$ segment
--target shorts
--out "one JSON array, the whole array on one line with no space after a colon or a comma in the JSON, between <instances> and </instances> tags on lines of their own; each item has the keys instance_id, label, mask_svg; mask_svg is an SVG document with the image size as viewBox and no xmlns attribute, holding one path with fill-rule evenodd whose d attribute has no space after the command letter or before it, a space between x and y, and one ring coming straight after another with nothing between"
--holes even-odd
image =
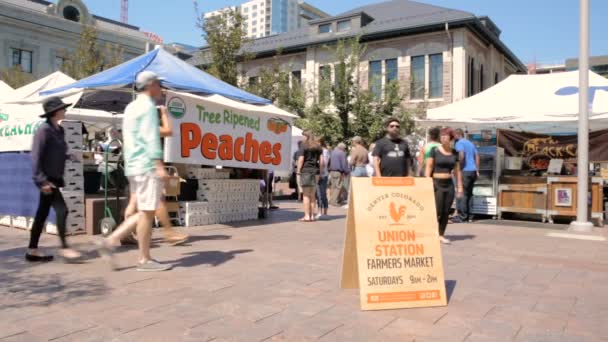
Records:
<instances>
[{"instance_id":1,"label":"shorts","mask_svg":"<svg viewBox=\"0 0 608 342\"><path fill-rule=\"evenodd\" d=\"M136 196L137 200L137 207L139 211L155 211L160 205L163 195L164 186L163 181L152 172L146 174L129 177L129 184L130 192Z\"/></svg>"},{"instance_id":2,"label":"shorts","mask_svg":"<svg viewBox=\"0 0 608 342\"><path fill-rule=\"evenodd\" d=\"M300 177L301 183L301 187L304 188L315 188L318 182L317 177L317 175L313 173L302 173Z\"/></svg>"}]
</instances>

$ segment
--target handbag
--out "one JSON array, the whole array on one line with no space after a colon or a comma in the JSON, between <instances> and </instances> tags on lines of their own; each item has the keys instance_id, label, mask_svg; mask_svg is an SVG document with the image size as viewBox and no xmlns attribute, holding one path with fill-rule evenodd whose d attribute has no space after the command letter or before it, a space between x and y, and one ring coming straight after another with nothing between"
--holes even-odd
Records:
<instances>
[{"instance_id":1,"label":"handbag","mask_svg":"<svg viewBox=\"0 0 608 342\"><path fill-rule=\"evenodd\" d=\"M297 189L297 176L295 172L294 172L290 175L289 182L289 188L292 189Z\"/></svg>"}]
</instances>

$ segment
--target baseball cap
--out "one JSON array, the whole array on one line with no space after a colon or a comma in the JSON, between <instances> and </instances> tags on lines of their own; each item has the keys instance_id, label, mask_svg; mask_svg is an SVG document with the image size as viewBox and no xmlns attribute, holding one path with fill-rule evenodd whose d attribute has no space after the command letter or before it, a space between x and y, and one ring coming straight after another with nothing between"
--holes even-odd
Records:
<instances>
[{"instance_id":1,"label":"baseball cap","mask_svg":"<svg viewBox=\"0 0 608 342\"><path fill-rule=\"evenodd\" d=\"M144 71L137 74L135 82L135 88L140 91L144 89L146 86L155 81L161 81L165 79L160 77L157 74L151 71Z\"/></svg>"}]
</instances>

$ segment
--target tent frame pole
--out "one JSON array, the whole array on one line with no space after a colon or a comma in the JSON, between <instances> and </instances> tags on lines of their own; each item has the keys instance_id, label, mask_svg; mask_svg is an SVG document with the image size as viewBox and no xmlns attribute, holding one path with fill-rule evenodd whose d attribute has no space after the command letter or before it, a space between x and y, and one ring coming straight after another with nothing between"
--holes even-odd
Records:
<instances>
[{"instance_id":1,"label":"tent frame pole","mask_svg":"<svg viewBox=\"0 0 608 342\"><path fill-rule=\"evenodd\" d=\"M588 198L589 176L589 108L590 106L589 99L589 4L590 0L580 0L579 37L579 110L578 135L577 166L577 220L571 223L569 229L573 231L585 232L589 232L593 230L593 226L588 217Z\"/></svg>"}]
</instances>

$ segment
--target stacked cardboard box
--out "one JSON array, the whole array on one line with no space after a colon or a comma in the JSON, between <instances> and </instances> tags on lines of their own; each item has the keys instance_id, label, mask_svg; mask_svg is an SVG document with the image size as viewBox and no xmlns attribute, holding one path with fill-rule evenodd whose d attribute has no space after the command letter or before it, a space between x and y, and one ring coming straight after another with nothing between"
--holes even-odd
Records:
<instances>
[{"instance_id":1,"label":"stacked cardboard box","mask_svg":"<svg viewBox=\"0 0 608 342\"><path fill-rule=\"evenodd\" d=\"M234 222L256 219L258 215L258 204L260 192L259 187L259 180L228 180L229 172L222 170L194 168L188 170L188 176L197 179L199 183L199 188L197 192L197 201L185 202L180 202L180 212L182 219L182 224L186 226L195 226Z\"/></svg>"},{"instance_id":2,"label":"stacked cardboard box","mask_svg":"<svg viewBox=\"0 0 608 342\"><path fill-rule=\"evenodd\" d=\"M33 218L21 216L12 216L11 220L12 226L12 227L22 229L30 230L33 223Z\"/></svg>"},{"instance_id":3,"label":"stacked cardboard box","mask_svg":"<svg viewBox=\"0 0 608 342\"><path fill-rule=\"evenodd\" d=\"M12 217L8 215L0 215L0 225L5 226L11 227L12 225Z\"/></svg>"},{"instance_id":4,"label":"stacked cardboard box","mask_svg":"<svg viewBox=\"0 0 608 342\"><path fill-rule=\"evenodd\" d=\"M68 209L68 215L66 223L66 233L69 235L83 233L85 232L85 206L84 183L83 154L82 148L83 146L82 123L78 121L68 121L64 120L61 124L65 132L65 137L71 157L66 163L64 175L65 186L61 190ZM57 234L57 229L55 224L47 224L46 229L47 233Z\"/></svg>"},{"instance_id":5,"label":"stacked cardboard box","mask_svg":"<svg viewBox=\"0 0 608 342\"><path fill-rule=\"evenodd\" d=\"M191 179L200 179L198 180L207 179L229 179L230 175L230 171L228 170L212 168L203 168L196 166L189 166L187 169L187 173L186 178Z\"/></svg>"}]
</instances>

